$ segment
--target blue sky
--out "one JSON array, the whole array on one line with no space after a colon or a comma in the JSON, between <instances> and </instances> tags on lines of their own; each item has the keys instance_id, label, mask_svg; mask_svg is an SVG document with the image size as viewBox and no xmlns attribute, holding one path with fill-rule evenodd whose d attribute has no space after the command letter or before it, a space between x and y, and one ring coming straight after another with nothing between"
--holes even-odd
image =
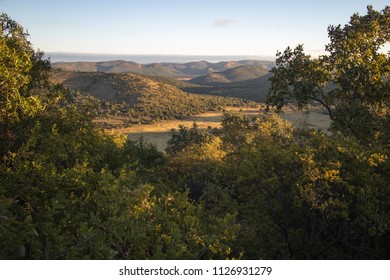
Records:
<instances>
[{"instance_id":1,"label":"blue sky","mask_svg":"<svg viewBox=\"0 0 390 280\"><path fill-rule=\"evenodd\" d=\"M88 0L0 0L0 11L6 13L25 27L31 35L31 41L35 47L47 52L65 52L107 54L150 54L209 55L252 55L273 57L277 50L283 50L288 46L295 46L300 43L304 43L306 52L316 55L322 53L327 42L327 25L346 24L353 13L366 14L366 5L371 4L379 11L389 4L387 0L344 0L310 1L306 0L286 1L239 0L235 1L225 0L166 0L162 1L148 0L112 0L108 1Z\"/></svg>"}]
</instances>

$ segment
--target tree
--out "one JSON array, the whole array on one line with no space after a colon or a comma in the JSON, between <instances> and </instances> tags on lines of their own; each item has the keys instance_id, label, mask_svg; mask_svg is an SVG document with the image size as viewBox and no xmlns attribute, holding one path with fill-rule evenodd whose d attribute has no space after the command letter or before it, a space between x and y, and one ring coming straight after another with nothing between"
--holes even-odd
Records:
<instances>
[{"instance_id":1,"label":"tree","mask_svg":"<svg viewBox=\"0 0 390 280\"><path fill-rule=\"evenodd\" d=\"M270 78L271 82L270 95L269 93L267 100L268 104L275 106L279 109L292 100L296 100L300 109L310 102L314 101L318 102L324 106L331 117L332 115L332 100L325 88L329 79L329 75L326 70L322 66L321 60L313 59L304 53L303 45L298 45L293 51L289 46L283 53L277 52L276 66L270 71L274 75Z\"/></svg>"},{"instance_id":2,"label":"tree","mask_svg":"<svg viewBox=\"0 0 390 280\"><path fill-rule=\"evenodd\" d=\"M310 137L305 137L303 148L297 152L302 170L302 174L296 183L300 203L310 210L306 214L303 238L308 258L342 258L387 259L389 255L388 241L390 237L388 212L390 208L388 197L390 191L388 178L389 166L388 161L389 153L387 149L380 146L369 147L353 139L337 135L329 135L322 133L312 133Z\"/></svg>"},{"instance_id":3,"label":"tree","mask_svg":"<svg viewBox=\"0 0 390 280\"><path fill-rule=\"evenodd\" d=\"M177 132L174 128L171 132L171 138L168 142L168 146L166 151L171 154L175 153L183 149L183 148L192 144L200 144L206 142L210 139L210 134L206 132L201 131L198 126L194 121L192 128L188 128L182 125L179 125L179 129Z\"/></svg>"},{"instance_id":4,"label":"tree","mask_svg":"<svg viewBox=\"0 0 390 280\"><path fill-rule=\"evenodd\" d=\"M326 47L328 54L315 59L304 53L303 45L299 45L293 50L288 47L283 53L277 52L276 67L272 68L271 87L267 101L269 105L274 106L280 109L291 100L296 100L300 108L315 100L326 108L333 122L332 126L334 130L340 131L347 135L353 135L364 141L381 138L383 142L389 139L386 127L389 127L390 83L390 53L384 54L381 49L390 42L390 7L386 6L382 11L375 11L371 6L367 6L367 15L354 14L345 26L329 26L328 31L330 42Z\"/></svg>"}]
</instances>

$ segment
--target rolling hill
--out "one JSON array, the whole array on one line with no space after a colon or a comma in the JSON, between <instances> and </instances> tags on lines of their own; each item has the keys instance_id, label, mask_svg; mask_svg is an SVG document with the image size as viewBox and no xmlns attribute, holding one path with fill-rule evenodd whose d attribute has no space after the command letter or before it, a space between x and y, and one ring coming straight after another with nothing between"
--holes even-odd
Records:
<instances>
[{"instance_id":1,"label":"rolling hill","mask_svg":"<svg viewBox=\"0 0 390 280\"><path fill-rule=\"evenodd\" d=\"M190 93L204 94L217 96L232 97L240 98L250 100L257 102L265 102L268 92L270 85L269 79L272 74L268 73L258 78L249 80L235 82L225 83L213 84L202 86L195 86L185 87L187 86L179 87L184 91Z\"/></svg>"},{"instance_id":2,"label":"rolling hill","mask_svg":"<svg viewBox=\"0 0 390 280\"><path fill-rule=\"evenodd\" d=\"M237 82L249 80L253 79L258 78L267 74L269 70L263 66L253 65L244 65L239 67L230 68L221 72L216 72L203 76L197 77L189 81L191 83L201 85L217 85L227 83Z\"/></svg>"},{"instance_id":3,"label":"rolling hill","mask_svg":"<svg viewBox=\"0 0 390 280\"><path fill-rule=\"evenodd\" d=\"M201 61L185 63L164 63L140 64L134 62L119 60L114 61L94 62L60 62L52 63L52 68L68 71L95 72L118 73L135 73L147 75L168 77L171 78L184 78L188 79L206 75L215 72L220 72L232 68L245 65L262 66L265 68L269 68L273 66L275 62L267 61L252 60L232 61L228 61L213 63L205 61Z\"/></svg>"},{"instance_id":4,"label":"rolling hill","mask_svg":"<svg viewBox=\"0 0 390 280\"><path fill-rule=\"evenodd\" d=\"M194 94L188 93L181 90L172 83L167 82L158 78L126 73L80 72L71 71L53 70L51 74L51 80L55 83L61 83L66 87L72 90L81 92L81 96L90 96L94 98L96 106L96 110L101 121L105 127L122 126L126 126L139 123L152 123L159 120L178 119L205 112L218 110L226 106L248 106L250 102L235 98Z\"/></svg>"}]
</instances>

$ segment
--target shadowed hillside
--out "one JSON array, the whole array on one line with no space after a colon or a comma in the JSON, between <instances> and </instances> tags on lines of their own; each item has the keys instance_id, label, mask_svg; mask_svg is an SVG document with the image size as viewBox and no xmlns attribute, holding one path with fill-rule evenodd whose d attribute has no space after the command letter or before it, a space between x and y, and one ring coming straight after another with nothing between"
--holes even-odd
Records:
<instances>
[{"instance_id":1,"label":"shadowed hillside","mask_svg":"<svg viewBox=\"0 0 390 280\"><path fill-rule=\"evenodd\" d=\"M267 74L268 70L264 66L250 65L246 65L244 66L240 66L233 68L228 69L220 72L211 73L205 76L201 76L193 79L188 82L201 85L215 85L227 83L244 81L253 79L258 78Z\"/></svg>"},{"instance_id":2,"label":"shadowed hillside","mask_svg":"<svg viewBox=\"0 0 390 280\"><path fill-rule=\"evenodd\" d=\"M187 92L192 93L205 94L218 96L233 97L241 98L251 100L258 102L265 102L268 92L270 85L269 79L272 74L268 73L258 78L244 81L227 83L220 83L218 84L201 86L181 87L181 89Z\"/></svg>"}]
</instances>

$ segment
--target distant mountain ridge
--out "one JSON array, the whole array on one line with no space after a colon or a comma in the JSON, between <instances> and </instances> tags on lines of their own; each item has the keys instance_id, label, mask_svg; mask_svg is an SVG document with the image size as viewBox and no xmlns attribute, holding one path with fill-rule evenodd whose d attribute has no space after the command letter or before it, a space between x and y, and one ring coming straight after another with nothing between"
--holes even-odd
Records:
<instances>
[{"instance_id":1,"label":"distant mountain ridge","mask_svg":"<svg viewBox=\"0 0 390 280\"><path fill-rule=\"evenodd\" d=\"M134 73L155 76L160 76L172 78L186 78L188 79L207 75L214 72L221 72L233 68L241 66L260 66L265 69L269 69L274 66L274 62L270 61L254 60L224 61L213 63L205 61L200 61L184 63L162 63L140 64L132 61L117 60L113 61L93 62L58 62L52 63L53 68L68 71L93 72L122 73Z\"/></svg>"},{"instance_id":2,"label":"distant mountain ridge","mask_svg":"<svg viewBox=\"0 0 390 280\"><path fill-rule=\"evenodd\" d=\"M221 72L214 72L207 75L194 78L189 81L191 83L201 85L217 85L227 83L238 82L255 79L263 76L269 73L268 69L261 65L260 66L256 65L243 65L236 67L227 69Z\"/></svg>"}]
</instances>

